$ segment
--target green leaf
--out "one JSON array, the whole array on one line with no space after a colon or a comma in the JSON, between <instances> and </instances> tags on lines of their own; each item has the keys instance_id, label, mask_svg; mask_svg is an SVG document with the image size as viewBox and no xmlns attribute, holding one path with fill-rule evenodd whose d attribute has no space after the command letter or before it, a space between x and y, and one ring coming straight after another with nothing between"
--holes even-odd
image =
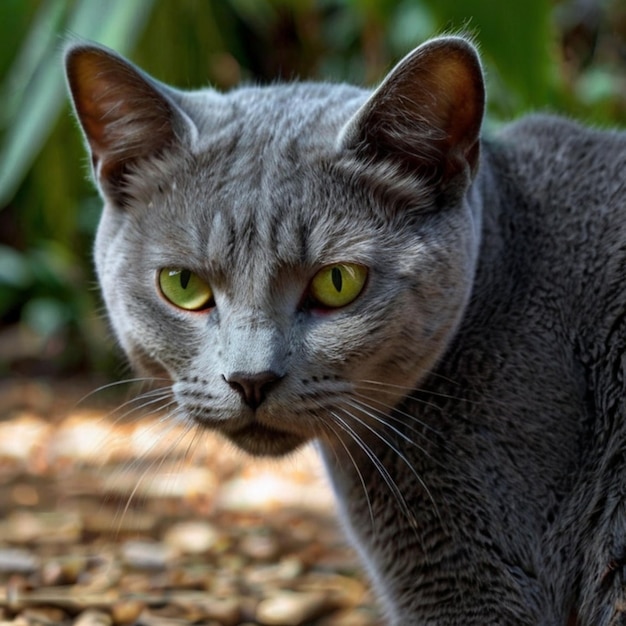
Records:
<instances>
[{"instance_id":1,"label":"green leaf","mask_svg":"<svg viewBox=\"0 0 626 626\"><path fill-rule=\"evenodd\" d=\"M69 318L69 313L66 306L61 302L53 298L36 298L29 301L25 306L22 313L22 321L37 334L45 338L49 337L60 331L66 324Z\"/></svg>"},{"instance_id":2,"label":"green leaf","mask_svg":"<svg viewBox=\"0 0 626 626\"><path fill-rule=\"evenodd\" d=\"M27 257L19 252L6 246L0 245L0 286L10 286L16 289L26 289L32 284L33 278L30 263Z\"/></svg>"},{"instance_id":3,"label":"green leaf","mask_svg":"<svg viewBox=\"0 0 626 626\"><path fill-rule=\"evenodd\" d=\"M8 75L0 90L0 94L15 94L9 98L8 117L3 121L7 129L0 145L0 209L8 204L49 135L65 100L65 88L60 57L57 42L59 24L64 4L56 0L52 0L42 5ZM66 26L73 35L95 40L124 52L132 45L141 31L152 7L153 0L107 0L79 0L72 7Z\"/></svg>"},{"instance_id":4,"label":"green leaf","mask_svg":"<svg viewBox=\"0 0 626 626\"><path fill-rule=\"evenodd\" d=\"M514 90L519 102L517 110L543 107L550 101L554 78L551 72L552 60L550 55L552 3L548 0L525 0L521 2L508 2L501 0L466 0L461 3L456 0L424 0L438 19L442 28L450 32L468 32L476 36L483 57L492 69L497 70L497 79L504 82L508 89Z\"/></svg>"}]
</instances>

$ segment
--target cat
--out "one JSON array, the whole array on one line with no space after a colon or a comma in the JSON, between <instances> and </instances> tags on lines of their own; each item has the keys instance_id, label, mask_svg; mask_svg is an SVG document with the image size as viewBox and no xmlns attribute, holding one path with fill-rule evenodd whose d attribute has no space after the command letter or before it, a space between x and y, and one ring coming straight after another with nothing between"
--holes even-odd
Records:
<instances>
[{"instance_id":1,"label":"cat","mask_svg":"<svg viewBox=\"0 0 626 626\"><path fill-rule=\"evenodd\" d=\"M481 62L473 41L454 35L427 41L402 59L374 91L342 84L296 83L184 92L159 83L111 50L81 41L69 45L65 58L69 92L92 159L93 175L105 204L95 243L96 268L114 333L137 370L168 380L176 408L172 417L216 431L252 455L282 456L314 439L325 464L346 530L368 571L389 625L526 625L599 626L626 622L626 134L589 129L557 116L535 115L516 121L489 137L482 137L485 91Z\"/></svg>"}]
</instances>

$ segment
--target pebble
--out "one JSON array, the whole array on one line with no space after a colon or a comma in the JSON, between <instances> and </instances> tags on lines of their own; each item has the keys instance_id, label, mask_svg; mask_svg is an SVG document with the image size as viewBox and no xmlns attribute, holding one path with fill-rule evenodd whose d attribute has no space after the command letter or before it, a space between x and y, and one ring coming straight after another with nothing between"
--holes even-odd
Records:
<instances>
[{"instance_id":1,"label":"pebble","mask_svg":"<svg viewBox=\"0 0 626 626\"><path fill-rule=\"evenodd\" d=\"M144 570L163 570L177 558L179 552L171 546L161 543L151 541L133 540L129 540L122 545L122 557L126 565L133 568Z\"/></svg>"},{"instance_id":2,"label":"pebble","mask_svg":"<svg viewBox=\"0 0 626 626\"><path fill-rule=\"evenodd\" d=\"M32 552L26 550L15 548L4 548L0 550L0 573L5 574L27 574L36 571L40 565L39 560Z\"/></svg>"},{"instance_id":3,"label":"pebble","mask_svg":"<svg viewBox=\"0 0 626 626\"><path fill-rule=\"evenodd\" d=\"M42 583L47 586L54 586L62 584L75 584L85 569L87 564L87 558L82 555L72 554L65 558L61 558L49 561L45 563L42 569L41 574Z\"/></svg>"},{"instance_id":4,"label":"pebble","mask_svg":"<svg viewBox=\"0 0 626 626\"><path fill-rule=\"evenodd\" d=\"M51 429L49 424L39 417L29 413L25 413L13 419L0 423L0 458L6 458L21 461L26 461L34 457L48 439Z\"/></svg>"},{"instance_id":5,"label":"pebble","mask_svg":"<svg viewBox=\"0 0 626 626\"><path fill-rule=\"evenodd\" d=\"M214 620L223 626L236 626L240 623L242 613L240 600L236 597L226 597L222 598L214 597L207 598L203 593L201 598L194 601L176 600L176 604L186 609L186 618L194 622L200 622L204 623L207 620Z\"/></svg>"},{"instance_id":6,"label":"pebble","mask_svg":"<svg viewBox=\"0 0 626 626\"><path fill-rule=\"evenodd\" d=\"M122 600L115 603L111 608L111 615L113 623L117 626L123 626L135 624L137 620L145 608L145 603L139 600Z\"/></svg>"},{"instance_id":7,"label":"pebble","mask_svg":"<svg viewBox=\"0 0 626 626\"><path fill-rule=\"evenodd\" d=\"M88 609L77 616L73 623L73 626L112 626L113 620L111 616L104 612L92 609Z\"/></svg>"},{"instance_id":8,"label":"pebble","mask_svg":"<svg viewBox=\"0 0 626 626\"><path fill-rule=\"evenodd\" d=\"M11 500L16 505L22 507L32 507L39 504L39 493L32 485L24 484L16 484L11 490Z\"/></svg>"},{"instance_id":9,"label":"pebble","mask_svg":"<svg viewBox=\"0 0 626 626\"><path fill-rule=\"evenodd\" d=\"M201 494L213 494L217 487L217 480L214 473L209 468L199 467L189 467L181 468L179 463L172 463L172 467L160 466L159 472L152 472L148 480L143 480L137 483L134 473L129 473L126 478L122 476L117 477L117 485L109 485L114 491L129 493L128 487L132 482L132 489L138 498L156 498L160 497L177 498L189 498Z\"/></svg>"},{"instance_id":10,"label":"pebble","mask_svg":"<svg viewBox=\"0 0 626 626\"><path fill-rule=\"evenodd\" d=\"M40 608L27 608L21 613L21 617L25 618L31 626L57 626L62 623L67 619L67 614L62 610L51 607Z\"/></svg>"},{"instance_id":11,"label":"pebble","mask_svg":"<svg viewBox=\"0 0 626 626\"><path fill-rule=\"evenodd\" d=\"M95 463L102 463L106 461L114 448L114 439L112 425L103 420L100 414L90 411L77 412L65 419L56 431L53 442L50 447L50 452L54 461L58 462L62 459L69 459L73 463L79 460Z\"/></svg>"},{"instance_id":12,"label":"pebble","mask_svg":"<svg viewBox=\"0 0 626 626\"><path fill-rule=\"evenodd\" d=\"M256 613L256 619L265 626L298 626L318 617L332 607L328 607L328 594L321 592L303 592L279 591L263 600L259 603Z\"/></svg>"},{"instance_id":13,"label":"pebble","mask_svg":"<svg viewBox=\"0 0 626 626\"><path fill-rule=\"evenodd\" d=\"M163 542L183 554L202 554L212 549L220 540L220 534L213 525L205 522L197 521L191 521L189 522L179 522L169 527L163 537Z\"/></svg>"},{"instance_id":14,"label":"pebble","mask_svg":"<svg viewBox=\"0 0 626 626\"><path fill-rule=\"evenodd\" d=\"M119 511L119 507L113 509L100 506L97 511L88 513L84 517L84 531L98 534L118 536L123 533L146 534L153 532L158 522L158 518L152 514L136 510L126 511L121 515Z\"/></svg>"},{"instance_id":15,"label":"pebble","mask_svg":"<svg viewBox=\"0 0 626 626\"><path fill-rule=\"evenodd\" d=\"M270 564L247 569L244 573L244 579L248 585L257 588L261 588L270 585L279 586L286 582L294 581L303 574L304 569L301 561L296 558L285 558L276 564Z\"/></svg>"},{"instance_id":16,"label":"pebble","mask_svg":"<svg viewBox=\"0 0 626 626\"><path fill-rule=\"evenodd\" d=\"M331 511L334 504L330 491L320 482L303 483L269 471L261 471L252 476L235 478L222 485L217 500L217 508L228 511L257 511L272 512L284 508L294 508L325 513Z\"/></svg>"},{"instance_id":17,"label":"pebble","mask_svg":"<svg viewBox=\"0 0 626 626\"><path fill-rule=\"evenodd\" d=\"M308 591L312 591L325 592L329 593L334 603L341 606L348 605L356 605L367 600L367 591L362 581L353 578L338 574L315 572L309 572L306 578L306 587Z\"/></svg>"},{"instance_id":18,"label":"pebble","mask_svg":"<svg viewBox=\"0 0 626 626\"><path fill-rule=\"evenodd\" d=\"M253 560L260 561L274 561L280 552L280 547L276 539L270 535L258 534L250 534L242 538L239 547L240 551L246 556Z\"/></svg>"},{"instance_id":19,"label":"pebble","mask_svg":"<svg viewBox=\"0 0 626 626\"><path fill-rule=\"evenodd\" d=\"M82 530L82 522L78 513L57 511L35 512L16 510L0 523L0 535L3 540L18 543L35 543L39 544L50 543L79 543Z\"/></svg>"},{"instance_id":20,"label":"pebble","mask_svg":"<svg viewBox=\"0 0 626 626\"><path fill-rule=\"evenodd\" d=\"M375 621L375 615L372 610L362 609L352 609L337 612L327 616L317 621L315 626L371 626Z\"/></svg>"}]
</instances>

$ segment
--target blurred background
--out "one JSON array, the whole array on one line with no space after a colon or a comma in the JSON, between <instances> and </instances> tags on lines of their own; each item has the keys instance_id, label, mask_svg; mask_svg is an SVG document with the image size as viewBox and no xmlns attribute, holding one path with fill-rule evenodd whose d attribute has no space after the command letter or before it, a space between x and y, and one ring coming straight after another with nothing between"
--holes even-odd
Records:
<instances>
[{"instance_id":1,"label":"blurred background","mask_svg":"<svg viewBox=\"0 0 626 626\"><path fill-rule=\"evenodd\" d=\"M65 38L79 35L117 49L159 79L184 88L212 85L225 90L242 81L262 83L280 79L314 78L374 85L398 58L429 37L442 32L470 32L479 42L487 71L490 127L533 109L558 111L600 126L623 125L626 121L626 0L527 0L520 2L488 0L0 0L0 381L38 377L48 380L113 378L121 372L122 364L108 333L92 271L91 248L101 203L89 179L87 161L80 134L70 114L62 73L61 52Z\"/></svg>"}]
</instances>

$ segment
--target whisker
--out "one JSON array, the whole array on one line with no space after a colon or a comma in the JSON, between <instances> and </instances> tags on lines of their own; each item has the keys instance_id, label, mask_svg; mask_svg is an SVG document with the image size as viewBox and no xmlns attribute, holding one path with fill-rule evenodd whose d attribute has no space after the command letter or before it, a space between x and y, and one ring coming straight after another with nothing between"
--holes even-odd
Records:
<instances>
[{"instance_id":1,"label":"whisker","mask_svg":"<svg viewBox=\"0 0 626 626\"><path fill-rule=\"evenodd\" d=\"M433 409L441 413L442 409L438 404L424 399L415 395L407 393L406 395L400 397L398 404L405 400L409 400L417 403L421 406ZM367 383L359 383L358 388L364 391L372 391L378 394L383 393L397 395L395 391L391 390L382 389L379 387L374 387L372 383L365 382ZM428 424L422 423L425 427L432 428ZM419 418L411 416L414 420L418 420ZM391 408L396 408L392 405L387 405ZM397 389L403 389L402 387L398 386Z\"/></svg>"},{"instance_id":2,"label":"whisker","mask_svg":"<svg viewBox=\"0 0 626 626\"><path fill-rule=\"evenodd\" d=\"M139 456L127 462L121 472L128 472L138 470L146 458L148 458L156 447L158 442L162 440L163 434L163 430L158 430L158 425L162 423L162 420L150 420L145 430L145 434L147 434L147 438L151 441L150 445L139 444L141 452ZM175 401L170 401L163 405L159 410L166 411L175 406ZM174 422L168 425L168 430L173 430L176 426Z\"/></svg>"},{"instance_id":3,"label":"whisker","mask_svg":"<svg viewBox=\"0 0 626 626\"><path fill-rule=\"evenodd\" d=\"M117 452L122 448L126 449L128 446L128 440L125 436L118 434L111 428L122 420L124 416L120 418L112 420L111 418L117 409L99 418L96 423L106 424L109 434L102 443L103 449L106 453L100 455L100 460L95 467L96 471L103 472L112 455L115 458ZM176 404L173 400L165 401L168 397L161 397L150 402L162 402L161 406L157 407L157 411L166 411ZM141 458L133 459L133 463L139 464ZM133 410L141 410L140 406ZM127 467L132 467L127 461ZM141 453L147 454L146 450ZM124 471L122 468L119 473ZM126 413L132 413L131 410ZM152 424L149 428L153 428Z\"/></svg>"},{"instance_id":4,"label":"whisker","mask_svg":"<svg viewBox=\"0 0 626 626\"><path fill-rule=\"evenodd\" d=\"M360 481L367 504L368 508L371 525L373 529L375 528L374 515L371 501L365 480L365 479L355 459L350 450L337 431L330 422L326 422L323 427L330 429L335 439L339 441L350 459ZM333 447L332 449L338 464L339 460Z\"/></svg>"},{"instance_id":5,"label":"whisker","mask_svg":"<svg viewBox=\"0 0 626 626\"><path fill-rule=\"evenodd\" d=\"M404 391L403 398L407 398L416 401L425 405L434 408L441 409L437 404L427 402L422 398L413 394L416 392L423 392L427 394L445 399L456 400L461 400L471 402L471 400L465 397L451 395L423 387L411 388L402 385L398 385L372 380L363 380L359 382L359 387L364 384L371 385L385 393L385 387L391 390L400 390ZM392 393L392 391L387 391L388 393Z\"/></svg>"},{"instance_id":6,"label":"whisker","mask_svg":"<svg viewBox=\"0 0 626 626\"><path fill-rule=\"evenodd\" d=\"M362 380L358 385L365 390L365 385L372 385L372 389L385 391L385 387L391 390L401 390L405 392L403 398L408 399L421 404L441 411L442 407L433 402L429 402L417 394L421 393L446 400L459 401L472 405L481 404L485 398L489 399L491 404L503 407L508 407L507 403L497 396L489 393L482 389L478 392L482 400L478 401L471 398L469 394L457 395L446 393L427 387L422 384L415 388L408 388L402 385L396 385L379 381L371 380ZM460 383L444 376L433 373L430 376L437 377L458 387L463 387L478 393L476 386L469 383Z\"/></svg>"},{"instance_id":7,"label":"whisker","mask_svg":"<svg viewBox=\"0 0 626 626\"><path fill-rule=\"evenodd\" d=\"M403 513L409 521L414 520L414 516L410 510L402 493L393 478L380 460L379 460L371 449L352 427L340 416L335 411L331 411L332 416L335 418L337 425L345 431L367 456L375 467L397 502ZM346 414L354 417L349 413Z\"/></svg>"},{"instance_id":8,"label":"whisker","mask_svg":"<svg viewBox=\"0 0 626 626\"><path fill-rule=\"evenodd\" d=\"M344 402L354 409L358 410L395 433L398 436L406 442L413 446L417 447L421 451L426 452L418 444L404 433L400 431L397 427L390 423L385 419L373 412L376 408L370 407L361 402L353 401L352 402L348 397Z\"/></svg>"},{"instance_id":9,"label":"whisker","mask_svg":"<svg viewBox=\"0 0 626 626\"><path fill-rule=\"evenodd\" d=\"M118 532L124 518L127 514L140 488L148 477L157 474L167 460L173 456L172 453L189 432L191 427L187 427L172 441L165 452L153 458L141 473L139 478L127 498L124 506L122 510L118 512L119 519L118 526ZM175 430L178 424L177 420L171 420L168 431L159 433L158 437L155 436L154 440L144 452L143 458L149 457L150 452L154 450L163 437ZM141 459L136 459L127 467L126 471L131 471L134 465L138 470Z\"/></svg>"},{"instance_id":10,"label":"whisker","mask_svg":"<svg viewBox=\"0 0 626 626\"><path fill-rule=\"evenodd\" d=\"M420 435L423 440L429 441L427 437L411 426L406 424L400 419L379 411L373 407L367 405L360 401L347 401L350 406L358 411L362 412L366 415L374 420L385 428L393 432L408 444L415 447L422 454L430 459L438 465L442 464L426 449L397 428L389 421L392 420L403 425L410 430Z\"/></svg>"},{"instance_id":11,"label":"whisker","mask_svg":"<svg viewBox=\"0 0 626 626\"><path fill-rule=\"evenodd\" d=\"M352 413L344 409L344 413L348 415L362 425L374 435L400 458L415 477L424 490L432 504L438 517L440 517L438 512L437 505L430 491L424 481L403 453L396 445L365 421ZM405 438L413 445L416 445L409 438ZM352 408L360 410L358 406ZM412 515L408 518L411 519Z\"/></svg>"},{"instance_id":12,"label":"whisker","mask_svg":"<svg viewBox=\"0 0 626 626\"><path fill-rule=\"evenodd\" d=\"M142 411L149 407L153 407L159 403L169 399L169 401L159 408L153 408L153 412L162 412L177 402L172 399L171 391L167 390L153 390L125 402L110 413L108 417L115 417L115 423L119 423L135 413ZM131 407L120 415L116 415L119 411L129 406ZM138 406L132 406L136 402L142 402Z\"/></svg>"},{"instance_id":13,"label":"whisker","mask_svg":"<svg viewBox=\"0 0 626 626\"><path fill-rule=\"evenodd\" d=\"M92 390L79 399L76 403L77 407L96 394L110 389L124 385L130 385L139 383L154 382L170 382L166 379L162 378L140 377L115 381L98 387Z\"/></svg>"},{"instance_id":14,"label":"whisker","mask_svg":"<svg viewBox=\"0 0 626 626\"><path fill-rule=\"evenodd\" d=\"M154 413L160 413L155 420L150 424L149 428L159 432L156 433L162 438L163 434L167 435L171 431L176 429L181 423L185 424L184 419L182 422L176 418L180 414L180 410L175 399L172 398ZM165 425L165 429L158 430L158 429L164 425Z\"/></svg>"},{"instance_id":15,"label":"whisker","mask_svg":"<svg viewBox=\"0 0 626 626\"><path fill-rule=\"evenodd\" d=\"M385 409L385 416L392 420L405 426L412 431L419 435L423 439L428 440L427 435L419 430L414 426L408 424L399 417L404 417L425 429L435 435L441 435L441 432L423 421L419 418L403 410L397 408L393 405L384 403L377 398L373 398L367 395L353 391L353 396L366 400L370 403L374 403L379 406ZM373 411L376 408L372 406L370 407Z\"/></svg>"},{"instance_id":16,"label":"whisker","mask_svg":"<svg viewBox=\"0 0 626 626\"><path fill-rule=\"evenodd\" d=\"M185 418L182 422L186 429L186 433L193 432L192 436L186 447L183 457L184 462L188 463L195 453L202 440L206 434L207 431L199 427L196 422L192 419Z\"/></svg>"}]
</instances>

